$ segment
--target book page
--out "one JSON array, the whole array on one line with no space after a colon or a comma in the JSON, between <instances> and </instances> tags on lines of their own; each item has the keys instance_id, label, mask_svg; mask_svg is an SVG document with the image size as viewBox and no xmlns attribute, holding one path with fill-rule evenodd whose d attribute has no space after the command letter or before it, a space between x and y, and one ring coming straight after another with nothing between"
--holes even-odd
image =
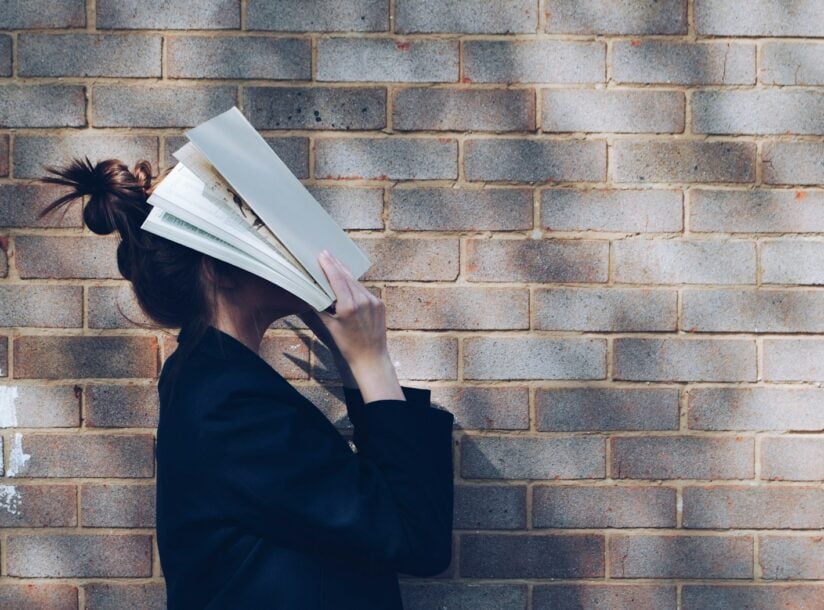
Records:
<instances>
[{"instance_id":1,"label":"book page","mask_svg":"<svg viewBox=\"0 0 824 610\"><path fill-rule=\"evenodd\" d=\"M271 228L281 242L329 296L335 295L317 259L319 252L325 248L342 262L356 278L362 276L373 263L326 211L277 155L237 108L233 108L184 133L189 139L265 224Z\"/></svg>"},{"instance_id":2,"label":"book page","mask_svg":"<svg viewBox=\"0 0 824 610\"><path fill-rule=\"evenodd\" d=\"M319 311L328 307L332 301L325 293L318 288L298 282L294 282L251 257L231 244L157 207L153 207L149 214L142 224L141 229L171 240L255 274L281 287L307 302Z\"/></svg>"},{"instance_id":3,"label":"book page","mask_svg":"<svg viewBox=\"0 0 824 610\"><path fill-rule=\"evenodd\" d=\"M304 275L307 281L318 284L303 266L289 251L271 230L236 192L231 187L217 171L203 154L192 143L187 143L181 148L174 152L173 156L184 165L204 183L205 187L204 195L211 198L225 209L231 209L236 212L257 235L274 249Z\"/></svg>"}]
</instances>

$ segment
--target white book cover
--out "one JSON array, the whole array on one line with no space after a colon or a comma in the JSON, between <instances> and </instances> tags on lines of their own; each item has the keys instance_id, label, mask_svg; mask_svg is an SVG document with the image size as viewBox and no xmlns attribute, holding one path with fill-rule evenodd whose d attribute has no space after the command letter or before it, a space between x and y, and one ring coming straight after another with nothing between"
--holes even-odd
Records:
<instances>
[{"instance_id":1,"label":"white book cover","mask_svg":"<svg viewBox=\"0 0 824 610\"><path fill-rule=\"evenodd\" d=\"M345 264L355 277L361 277L372 265L371 261L288 168L237 108L233 108L186 132L189 142L173 154L179 162L154 190L148 201L153 207L141 228L244 269L275 283L306 301L319 311L328 307L335 299L334 292L316 259L320 251L326 249Z\"/></svg>"}]
</instances>

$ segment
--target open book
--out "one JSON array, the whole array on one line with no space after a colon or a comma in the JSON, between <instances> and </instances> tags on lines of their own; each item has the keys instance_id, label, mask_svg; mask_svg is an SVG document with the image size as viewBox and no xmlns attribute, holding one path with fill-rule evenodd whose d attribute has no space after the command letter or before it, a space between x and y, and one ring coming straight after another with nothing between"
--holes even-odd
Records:
<instances>
[{"instance_id":1,"label":"open book","mask_svg":"<svg viewBox=\"0 0 824 610\"><path fill-rule=\"evenodd\" d=\"M153 191L148 201L153 207L141 228L255 274L279 286L302 299L319 311L326 308L337 298L317 260L320 251L326 249L343 263L357 279L371 267L372 262L325 210L270 147L237 108L233 108L185 132L189 141L172 155L179 161Z\"/></svg>"}]
</instances>

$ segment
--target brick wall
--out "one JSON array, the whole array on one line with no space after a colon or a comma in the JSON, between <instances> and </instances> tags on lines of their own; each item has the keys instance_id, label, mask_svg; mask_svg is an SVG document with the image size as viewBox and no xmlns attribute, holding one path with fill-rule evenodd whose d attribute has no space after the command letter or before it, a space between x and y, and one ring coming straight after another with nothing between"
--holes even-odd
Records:
<instances>
[{"instance_id":1,"label":"brick wall","mask_svg":"<svg viewBox=\"0 0 824 610\"><path fill-rule=\"evenodd\" d=\"M153 448L158 368L174 347L174 334L147 332L123 317L144 321L114 263L115 241L83 229L78 205L63 217L34 218L55 191L30 183L42 166L79 153L168 166L186 128L237 104L293 170L376 263L363 280L386 301L391 351L404 382L432 389L434 401L455 413L456 514L453 564L438 578L401 582L407 608L824 608L824 240L824 4L819 0L287 0L10 0L0 14L0 411L4 468L0 500L0 607L164 607L164 589L154 536ZM268 330L262 354L349 434L330 361L314 355L309 331L289 317Z\"/></svg>"}]
</instances>

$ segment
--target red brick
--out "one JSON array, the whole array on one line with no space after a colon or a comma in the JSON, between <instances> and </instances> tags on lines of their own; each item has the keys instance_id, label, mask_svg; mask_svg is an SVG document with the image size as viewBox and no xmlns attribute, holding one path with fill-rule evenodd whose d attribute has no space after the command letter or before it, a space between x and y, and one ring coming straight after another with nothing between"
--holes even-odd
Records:
<instances>
[{"instance_id":1,"label":"red brick","mask_svg":"<svg viewBox=\"0 0 824 610\"><path fill-rule=\"evenodd\" d=\"M78 591L76 586L67 584L29 584L8 584L0 585L0 607L18 610L41 610L45 608L52 610L77 610L79 606L78 599Z\"/></svg>"},{"instance_id":2,"label":"red brick","mask_svg":"<svg viewBox=\"0 0 824 610\"><path fill-rule=\"evenodd\" d=\"M0 489L0 527L7 528L28 527L74 527L78 525L76 502L77 492L76 485L4 484Z\"/></svg>"}]
</instances>

